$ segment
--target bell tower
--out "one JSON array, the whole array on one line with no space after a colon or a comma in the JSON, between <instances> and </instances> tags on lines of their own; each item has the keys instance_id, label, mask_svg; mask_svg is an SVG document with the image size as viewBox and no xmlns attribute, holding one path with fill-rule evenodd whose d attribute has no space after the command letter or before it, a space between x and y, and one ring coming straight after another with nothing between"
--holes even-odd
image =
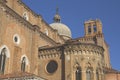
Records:
<instances>
[{"instance_id":1,"label":"bell tower","mask_svg":"<svg viewBox=\"0 0 120 80\"><path fill-rule=\"evenodd\" d=\"M85 30L85 36L95 36L97 34L102 34L102 24L100 20L88 20L90 21L86 21L84 24Z\"/></svg>"},{"instance_id":2,"label":"bell tower","mask_svg":"<svg viewBox=\"0 0 120 80\"><path fill-rule=\"evenodd\" d=\"M84 23L84 27L85 33L84 37L87 41L88 43L92 43L97 45L103 47L105 51L104 52L104 59L105 63L104 67L111 68L110 60L109 51L109 47L104 38L104 36L102 30L102 24L100 20L96 19L97 20L89 20ZM91 42L92 39L93 42Z\"/></svg>"}]
</instances>

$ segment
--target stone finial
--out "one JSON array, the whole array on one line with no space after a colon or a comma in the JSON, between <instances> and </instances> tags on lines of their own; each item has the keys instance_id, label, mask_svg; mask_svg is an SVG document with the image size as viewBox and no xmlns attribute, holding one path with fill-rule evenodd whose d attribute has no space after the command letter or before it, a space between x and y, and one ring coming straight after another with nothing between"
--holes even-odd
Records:
<instances>
[{"instance_id":1,"label":"stone finial","mask_svg":"<svg viewBox=\"0 0 120 80\"><path fill-rule=\"evenodd\" d=\"M61 22L61 18L58 12L59 10L58 6L56 9L56 13L53 19L54 21L55 22L59 22L57 23Z\"/></svg>"}]
</instances>

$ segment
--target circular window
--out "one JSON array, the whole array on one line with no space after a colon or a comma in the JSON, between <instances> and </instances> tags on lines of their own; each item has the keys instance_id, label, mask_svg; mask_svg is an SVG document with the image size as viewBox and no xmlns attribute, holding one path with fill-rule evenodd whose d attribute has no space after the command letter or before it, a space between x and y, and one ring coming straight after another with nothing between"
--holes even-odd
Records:
<instances>
[{"instance_id":1,"label":"circular window","mask_svg":"<svg viewBox=\"0 0 120 80\"><path fill-rule=\"evenodd\" d=\"M14 35L13 40L16 44L19 44L20 43L20 39L18 35L16 35L18 34Z\"/></svg>"},{"instance_id":2,"label":"circular window","mask_svg":"<svg viewBox=\"0 0 120 80\"><path fill-rule=\"evenodd\" d=\"M53 60L52 60L47 64L46 69L48 73L53 73L57 70L58 66L57 62Z\"/></svg>"},{"instance_id":3,"label":"circular window","mask_svg":"<svg viewBox=\"0 0 120 80\"><path fill-rule=\"evenodd\" d=\"M16 42L18 42L18 39L15 35L14 40Z\"/></svg>"}]
</instances>

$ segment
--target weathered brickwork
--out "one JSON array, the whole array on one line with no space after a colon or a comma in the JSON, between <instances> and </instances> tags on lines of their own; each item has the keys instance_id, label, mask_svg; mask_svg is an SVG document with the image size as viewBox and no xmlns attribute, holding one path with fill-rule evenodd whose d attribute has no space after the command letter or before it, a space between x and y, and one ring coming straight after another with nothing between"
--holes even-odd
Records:
<instances>
[{"instance_id":1,"label":"weathered brickwork","mask_svg":"<svg viewBox=\"0 0 120 80\"><path fill-rule=\"evenodd\" d=\"M92 20L86 21L84 25L85 31L84 37L73 39L67 36L60 35L58 30L54 29L48 24L47 24L41 16L35 13L27 6L20 0L0 0L0 79L7 80L14 80L12 79L21 80L25 79L27 80L31 79L32 80L36 79L39 80L88 80L120 80L120 72L112 68L110 63L109 48L109 47L105 41L104 36L102 30L102 24L100 20ZM57 16L55 20L59 21L60 17L58 13L57 12ZM66 39L63 37L67 37Z\"/></svg>"}]
</instances>

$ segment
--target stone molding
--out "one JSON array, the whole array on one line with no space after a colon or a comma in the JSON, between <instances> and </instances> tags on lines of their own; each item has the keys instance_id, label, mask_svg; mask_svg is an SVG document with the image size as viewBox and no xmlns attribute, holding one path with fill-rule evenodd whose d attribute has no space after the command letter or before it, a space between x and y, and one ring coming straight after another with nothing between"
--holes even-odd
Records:
<instances>
[{"instance_id":1,"label":"stone molding","mask_svg":"<svg viewBox=\"0 0 120 80\"><path fill-rule=\"evenodd\" d=\"M59 48L52 48L50 49L46 49L48 50L44 49L45 50L40 49L39 50L38 54L39 58L45 59L43 58L49 58L60 57L61 53L61 49Z\"/></svg>"},{"instance_id":2,"label":"stone molding","mask_svg":"<svg viewBox=\"0 0 120 80\"><path fill-rule=\"evenodd\" d=\"M82 55L83 52L88 54L92 54L92 53L100 55L98 54L101 54L103 56L104 49L102 47L92 44L80 43L78 44L73 44L65 46L65 50L66 54L74 54L76 51L77 54L81 53Z\"/></svg>"},{"instance_id":3,"label":"stone molding","mask_svg":"<svg viewBox=\"0 0 120 80\"><path fill-rule=\"evenodd\" d=\"M24 8L31 12L35 17L41 18L41 15L36 14L35 12L30 9L27 5L22 2L22 0L17 0L17 2L23 6L24 6Z\"/></svg>"},{"instance_id":4,"label":"stone molding","mask_svg":"<svg viewBox=\"0 0 120 80\"><path fill-rule=\"evenodd\" d=\"M94 38L103 38L103 34L99 33L99 34L94 35L96 36L86 36L78 38L71 40L66 41L66 43L69 42L74 42L75 44L75 42L88 43L92 43L97 44L94 42L98 41Z\"/></svg>"},{"instance_id":5,"label":"stone molding","mask_svg":"<svg viewBox=\"0 0 120 80\"><path fill-rule=\"evenodd\" d=\"M26 7L26 3L25 5L21 0L18 0L18 3L24 6L24 8L25 8L29 11L36 17L40 18L41 20L50 30L55 32L56 34L56 32L59 33L54 29L43 19L41 15L39 15L34 12L27 6ZM57 36L58 36L64 41L65 41L63 37L61 35L57 34Z\"/></svg>"},{"instance_id":6,"label":"stone molding","mask_svg":"<svg viewBox=\"0 0 120 80\"><path fill-rule=\"evenodd\" d=\"M58 55L63 54L62 52L63 50L65 55L74 54L92 54L96 55L94 54L98 55L102 55L103 56L104 49L102 47L92 44L84 44L86 43L82 44L84 43L80 43L78 44L65 44L63 45L50 48L50 47L43 48L39 48L38 56L40 57L45 56L51 56L52 57L53 56L54 58L54 55Z\"/></svg>"}]
</instances>

